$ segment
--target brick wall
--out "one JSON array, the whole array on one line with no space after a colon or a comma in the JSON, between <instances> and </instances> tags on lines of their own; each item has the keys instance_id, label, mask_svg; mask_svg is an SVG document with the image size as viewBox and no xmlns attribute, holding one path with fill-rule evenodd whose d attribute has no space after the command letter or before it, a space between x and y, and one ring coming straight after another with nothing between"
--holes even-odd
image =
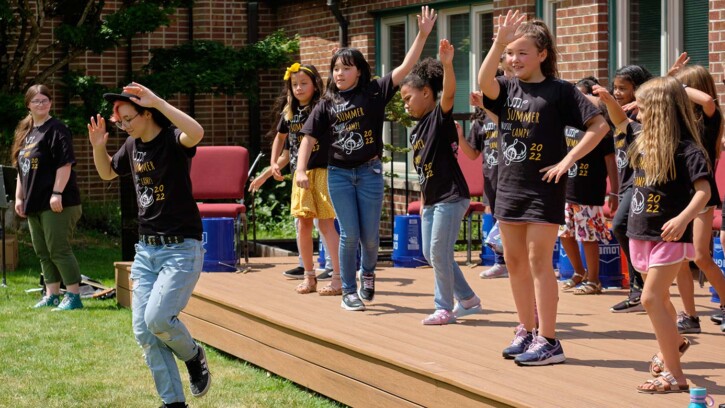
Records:
<instances>
[{"instance_id":1,"label":"brick wall","mask_svg":"<svg viewBox=\"0 0 725 408\"><path fill-rule=\"evenodd\" d=\"M725 86L722 82L725 81L725 66L722 65L725 63L725 0L710 0L709 5L709 70L715 79L721 106L725 106Z\"/></svg>"},{"instance_id":2,"label":"brick wall","mask_svg":"<svg viewBox=\"0 0 725 408\"><path fill-rule=\"evenodd\" d=\"M607 82L609 57L608 14L607 0L569 0L560 2L556 17L556 40L559 53L558 66L561 78L570 81L576 81L586 76L592 75L603 80L603 84Z\"/></svg>"}]
</instances>

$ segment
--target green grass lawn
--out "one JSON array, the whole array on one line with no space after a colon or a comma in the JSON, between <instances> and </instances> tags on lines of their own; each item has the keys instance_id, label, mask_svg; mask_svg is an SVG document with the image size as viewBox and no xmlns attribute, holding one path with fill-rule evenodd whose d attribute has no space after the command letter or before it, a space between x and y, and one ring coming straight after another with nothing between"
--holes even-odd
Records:
<instances>
[{"instance_id":1,"label":"green grass lawn","mask_svg":"<svg viewBox=\"0 0 725 408\"><path fill-rule=\"evenodd\" d=\"M84 310L60 313L29 308L39 299L39 293L27 294L26 289L37 287L40 268L26 232L19 234L20 266L16 271L8 273L8 288L0 288L0 407L156 407L160 405L150 373L145 365L140 347L135 342L131 329L131 311L117 307L115 300L84 300ZM340 405L261 369L207 346L206 350L213 379L212 387L207 395L198 400L192 398L187 388L188 403L194 407L332 407ZM83 233L78 235L74 248L82 273L109 286L114 286L113 262L120 259L120 244L99 234ZM182 380L187 378L184 363L179 363Z\"/></svg>"}]
</instances>

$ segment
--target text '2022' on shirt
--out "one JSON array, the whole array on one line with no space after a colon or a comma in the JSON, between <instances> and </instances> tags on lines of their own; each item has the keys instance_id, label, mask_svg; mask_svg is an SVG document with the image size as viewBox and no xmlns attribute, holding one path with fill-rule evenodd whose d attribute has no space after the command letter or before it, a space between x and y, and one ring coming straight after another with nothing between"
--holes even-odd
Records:
<instances>
[{"instance_id":1,"label":"text '2022' on shirt","mask_svg":"<svg viewBox=\"0 0 725 408\"><path fill-rule=\"evenodd\" d=\"M691 138L682 140L676 150L675 166L676 178L667 182L654 185L647 185L645 181L645 172L640 168L634 168L632 201L630 206L627 230L627 236L636 239L650 241L661 241L662 226L668 221L677 216L686 208L692 198L694 181L704 178L709 178L709 171L705 153ZM627 133L631 133L634 138L641 132L641 124L632 121L627 127ZM684 233L677 242L692 242L692 223L689 223Z\"/></svg>"},{"instance_id":2,"label":"text '2022' on shirt","mask_svg":"<svg viewBox=\"0 0 725 408\"><path fill-rule=\"evenodd\" d=\"M538 83L527 83L515 78L496 77L501 89L496 101L484 96L484 106L499 117L498 129L500 136L498 177L495 215L498 220L563 224L566 186L566 178L562 178L558 183L542 181L541 168L557 164L567 153L564 130L567 125L581 130L586 128L585 123L601 112L570 83L550 76Z\"/></svg>"},{"instance_id":3,"label":"text '2022' on shirt","mask_svg":"<svg viewBox=\"0 0 725 408\"><path fill-rule=\"evenodd\" d=\"M375 79L366 84L361 85L351 90L339 92L335 101L324 98L316 105L301 131L304 135L309 135L317 139L322 143L329 145L328 164L332 166L346 168L355 168L376 157L382 157L383 146L382 135L382 130L385 117L385 107L395 94L396 89L393 85L392 78L392 72L381 78Z\"/></svg>"},{"instance_id":4,"label":"text '2022' on shirt","mask_svg":"<svg viewBox=\"0 0 725 408\"><path fill-rule=\"evenodd\" d=\"M421 188L423 205L428 206L438 203L451 202L470 197L466 181L458 164L456 156L458 136L452 116L452 110L446 113L442 111L439 103L435 109L419 120L410 135L410 143L413 149L413 160Z\"/></svg>"},{"instance_id":5,"label":"text '2022' on shirt","mask_svg":"<svg viewBox=\"0 0 725 408\"><path fill-rule=\"evenodd\" d=\"M176 128L171 126L163 129L156 137L147 143L129 136L123 145L113 157L111 165L115 173L121 176L131 174L135 185L138 205L139 233L145 235L179 235L193 239L201 239L202 227L199 211L192 194L190 171L192 158L196 152L196 147L188 148L182 145L180 139L182 132Z\"/></svg>"}]
</instances>

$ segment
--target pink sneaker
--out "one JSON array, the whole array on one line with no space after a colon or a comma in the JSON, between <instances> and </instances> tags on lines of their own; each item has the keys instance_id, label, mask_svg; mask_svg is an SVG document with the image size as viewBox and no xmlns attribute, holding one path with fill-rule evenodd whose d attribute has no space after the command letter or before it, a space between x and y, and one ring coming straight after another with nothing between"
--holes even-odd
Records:
<instances>
[{"instance_id":1,"label":"pink sneaker","mask_svg":"<svg viewBox=\"0 0 725 408\"><path fill-rule=\"evenodd\" d=\"M422 319L422 324L427 325L444 325L457 322L455 316L451 312L442 309L438 309L432 314L427 317L423 320Z\"/></svg>"},{"instance_id":2,"label":"pink sneaker","mask_svg":"<svg viewBox=\"0 0 725 408\"><path fill-rule=\"evenodd\" d=\"M484 271L479 274L480 278L484 279L503 278L508 278L508 271L506 265L500 264L495 264L490 268Z\"/></svg>"}]
</instances>

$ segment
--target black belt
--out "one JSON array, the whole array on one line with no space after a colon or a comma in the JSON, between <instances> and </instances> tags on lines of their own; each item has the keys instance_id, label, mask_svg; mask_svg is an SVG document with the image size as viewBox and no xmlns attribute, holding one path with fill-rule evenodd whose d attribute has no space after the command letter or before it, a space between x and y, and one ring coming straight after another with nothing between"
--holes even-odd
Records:
<instances>
[{"instance_id":1,"label":"black belt","mask_svg":"<svg viewBox=\"0 0 725 408\"><path fill-rule=\"evenodd\" d=\"M154 246L170 244L179 244L184 242L184 235L139 235L139 241L147 245L152 245Z\"/></svg>"}]
</instances>

